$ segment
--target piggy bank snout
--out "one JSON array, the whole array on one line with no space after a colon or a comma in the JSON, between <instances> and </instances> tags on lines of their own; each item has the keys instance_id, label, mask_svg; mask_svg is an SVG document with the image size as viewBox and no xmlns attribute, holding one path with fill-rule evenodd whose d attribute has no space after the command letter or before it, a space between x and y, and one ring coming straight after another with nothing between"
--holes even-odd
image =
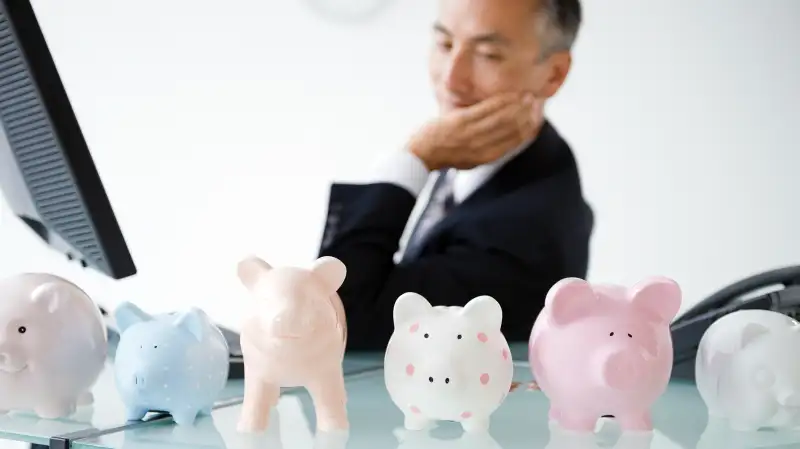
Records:
<instances>
[{"instance_id":1,"label":"piggy bank snout","mask_svg":"<svg viewBox=\"0 0 800 449\"><path fill-rule=\"evenodd\" d=\"M602 364L602 376L605 384L614 389L622 390L634 388L644 380L643 377L647 374L645 370L646 361L643 356L636 351L626 350L612 352L607 356Z\"/></svg>"},{"instance_id":2,"label":"piggy bank snout","mask_svg":"<svg viewBox=\"0 0 800 449\"><path fill-rule=\"evenodd\" d=\"M316 310L307 308L290 306L269 314L265 318L266 323L270 333L279 338L300 338L313 332L317 327L319 321Z\"/></svg>"},{"instance_id":3,"label":"piggy bank snout","mask_svg":"<svg viewBox=\"0 0 800 449\"><path fill-rule=\"evenodd\" d=\"M134 388L139 389L141 390L146 388L147 384L146 383L146 377L141 373L134 373L131 377L132 385L133 383Z\"/></svg>"},{"instance_id":4,"label":"piggy bank snout","mask_svg":"<svg viewBox=\"0 0 800 449\"><path fill-rule=\"evenodd\" d=\"M420 367L420 373L426 383L433 387L446 387L450 390L455 391L459 390L464 387L468 376L465 376L463 367L459 360L444 358L442 359L423 363Z\"/></svg>"},{"instance_id":5,"label":"piggy bank snout","mask_svg":"<svg viewBox=\"0 0 800 449\"><path fill-rule=\"evenodd\" d=\"M0 345L0 371L10 372L11 373L20 371L27 365L27 358L23 351L16 350L14 348L4 345Z\"/></svg>"}]
</instances>

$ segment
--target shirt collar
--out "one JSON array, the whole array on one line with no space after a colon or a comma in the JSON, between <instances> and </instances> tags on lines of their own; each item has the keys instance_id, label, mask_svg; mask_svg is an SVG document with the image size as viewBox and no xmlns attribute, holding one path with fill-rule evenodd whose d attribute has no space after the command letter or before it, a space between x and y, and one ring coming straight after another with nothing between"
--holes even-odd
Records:
<instances>
[{"instance_id":1,"label":"shirt collar","mask_svg":"<svg viewBox=\"0 0 800 449\"><path fill-rule=\"evenodd\" d=\"M514 150L507 153L502 157L490 163L485 164L466 170L452 170L453 182L453 198L456 204L461 203L490 178L504 165L531 145L536 140L534 139L525 143Z\"/></svg>"}]
</instances>

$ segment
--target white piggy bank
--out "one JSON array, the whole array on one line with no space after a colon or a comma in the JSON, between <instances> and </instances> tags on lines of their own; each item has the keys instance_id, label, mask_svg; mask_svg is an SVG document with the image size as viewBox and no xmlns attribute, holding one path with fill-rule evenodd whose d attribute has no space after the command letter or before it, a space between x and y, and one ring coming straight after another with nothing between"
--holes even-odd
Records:
<instances>
[{"instance_id":1,"label":"white piggy bank","mask_svg":"<svg viewBox=\"0 0 800 449\"><path fill-rule=\"evenodd\" d=\"M712 324L701 339L696 358L695 373L697 388L712 418L726 419L733 430L750 431L766 427L778 428L800 426L800 338L800 324L792 318L776 312L761 310L741 310L722 317Z\"/></svg>"},{"instance_id":2,"label":"white piggy bank","mask_svg":"<svg viewBox=\"0 0 800 449\"><path fill-rule=\"evenodd\" d=\"M394 332L388 344L384 364L386 386L392 400L405 416L405 427L410 430L422 430L434 421L443 420L460 422L465 432L489 430L489 417L502 403L510 390L513 374L513 364L508 344L501 331L502 310L497 301L488 296L475 297L463 307L432 306L424 297L415 293L405 293L399 297L394 306Z\"/></svg>"},{"instance_id":3,"label":"white piggy bank","mask_svg":"<svg viewBox=\"0 0 800 449\"><path fill-rule=\"evenodd\" d=\"M0 281L0 412L5 413L12 410L32 410L41 417L49 419L68 416L73 413L78 405L89 405L93 400L90 391L103 369L107 353L107 337L102 317L96 304L77 286L57 276L37 273L17 275Z\"/></svg>"}]
</instances>

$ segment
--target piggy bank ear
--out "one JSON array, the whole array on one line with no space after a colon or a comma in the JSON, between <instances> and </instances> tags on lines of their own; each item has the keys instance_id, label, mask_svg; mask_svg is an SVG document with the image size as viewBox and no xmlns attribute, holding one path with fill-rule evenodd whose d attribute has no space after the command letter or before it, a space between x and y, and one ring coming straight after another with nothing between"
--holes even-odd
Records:
<instances>
[{"instance_id":1,"label":"piggy bank ear","mask_svg":"<svg viewBox=\"0 0 800 449\"><path fill-rule=\"evenodd\" d=\"M190 333L197 341L202 342L207 324L208 322L206 314L201 310L195 307L193 307L178 316L172 324L176 327L184 330Z\"/></svg>"},{"instance_id":2,"label":"piggy bank ear","mask_svg":"<svg viewBox=\"0 0 800 449\"><path fill-rule=\"evenodd\" d=\"M598 300L596 295L590 284L585 280L577 278L566 278L559 281L551 287L545 299L545 307L550 308L550 318L558 325L565 325L578 320L591 314L595 308Z\"/></svg>"},{"instance_id":3,"label":"piggy bank ear","mask_svg":"<svg viewBox=\"0 0 800 449\"><path fill-rule=\"evenodd\" d=\"M118 327L120 334L124 333L129 327L140 322L148 321L153 318L131 302L123 302L114 310L114 317Z\"/></svg>"},{"instance_id":4,"label":"piggy bank ear","mask_svg":"<svg viewBox=\"0 0 800 449\"><path fill-rule=\"evenodd\" d=\"M491 330L500 330L502 323L502 309L499 303L491 296L484 295L475 298L469 301L464 307L461 312L462 316L467 317L474 322L487 327Z\"/></svg>"},{"instance_id":5,"label":"piggy bank ear","mask_svg":"<svg viewBox=\"0 0 800 449\"><path fill-rule=\"evenodd\" d=\"M267 262L255 256L249 256L238 263L237 268L237 273L240 280L245 287L249 290L253 288L261 276L271 270L272 268Z\"/></svg>"},{"instance_id":6,"label":"piggy bank ear","mask_svg":"<svg viewBox=\"0 0 800 449\"><path fill-rule=\"evenodd\" d=\"M311 270L314 273L321 279L332 293L335 292L340 288L344 281L346 276L346 266L339 259L332 257L326 256L318 259L314 264Z\"/></svg>"},{"instance_id":7,"label":"piggy bank ear","mask_svg":"<svg viewBox=\"0 0 800 449\"><path fill-rule=\"evenodd\" d=\"M31 300L36 304L44 306L49 313L55 312L63 301L64 301L69 293L66 290L67 286L56 282L47 282L36 287L31 294Z\"/></svg>"},{"instance_id":8,"label":"piggy bank ear","mask_svg":"<svg viewBox=\"0 0 800 449\"><path fill-rule=\"evenodd\" d=\"M396 300L393 311L394 324L396 328L409 321L424 315L428 313L432 308L431 304L420 294L412 292L408 292L403 294Z\"/></svg>"},{"instance_id":9,"label":"piggy bank ear","mask_svg":"<svg viewBox=\"0 0 800 449\"><path fill-rule=\"evenodd\" d=\"M681 289L675 281L664 277L653 277L644 280L636 284L632 289L632 300L635 305L643 310L661 324L669 324L679 311L682 296Z\"/></svg>"},{"instance_id":10,"label":"piggy bank ear","mask_svg":"<svg viewBox=\"0 0 800 449\"><path fill-rule=\"evenodd\" d=\"M770 329L767 327L757 323L748 323L743 329L741 334L740 341L740 347L743 348L751 344L762 337L770 333Z\"/></svg>"}]
</instances>

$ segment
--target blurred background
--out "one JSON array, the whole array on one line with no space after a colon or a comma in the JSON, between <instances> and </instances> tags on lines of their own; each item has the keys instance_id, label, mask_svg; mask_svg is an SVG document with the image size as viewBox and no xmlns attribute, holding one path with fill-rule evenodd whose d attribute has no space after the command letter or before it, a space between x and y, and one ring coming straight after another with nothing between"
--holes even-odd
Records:
<instances>
[{"instance_id":1,"label":"blurred background","mask_svg":"<svg viewBox=\"0 0 800 449\"><path fill-rule=\"evenodd\" d=\"M330 182L365 178L376 158L401 147L416 128L436 113L425 70L435 3L427 0L306 0L276 1L142 0L135 2L36 0L32 2L140 274L119 283L68 261L45 246L0 203L0 277L23 271L48 271L72 279L108 308L127 299L154 313L195 305L203 307L219 322L236 329L244 305L234 266L242 256L254 252L275 265L307 265L317 256ZM572 146L580 166L586 195L596 214L589 279L627 284L654 273L678 279L685 292L684 309L732 281L772 268L800 263L800 214L797 204L800 128L800 55L788 44L800 41L800 4L795 0L716 0L584 0L585 16L570 77L546 113Z\"/></svg>"}]
</instances>

